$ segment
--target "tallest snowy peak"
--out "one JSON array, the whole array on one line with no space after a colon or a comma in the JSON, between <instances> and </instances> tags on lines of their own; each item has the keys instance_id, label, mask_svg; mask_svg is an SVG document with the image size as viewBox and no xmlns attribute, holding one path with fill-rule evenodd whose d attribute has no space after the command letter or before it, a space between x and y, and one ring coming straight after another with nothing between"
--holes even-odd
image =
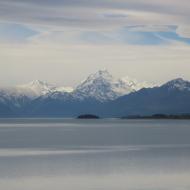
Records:
<instances>
[{"instance_id":1,"label":"tallest snowy peak","mask_svg":"<svg viewBox=\"0 0 190 190\"><path fill-rule=\"evenodd\" d=\"M83 81L81 83L75 90L75 91L72 93L78 97L89 98L87 97L98 99L96 100L103 101L101 102L106 101L113 100L123 95L125 95L140 89L147 86L147 84L145 83L139 83L135 80L130 79L129 77L124 79L119 79L115 78L106 70L100 70L92 74Z\"/></svg>"},{"instance_id":2,"label":"tallest snowy peak","mask_svg":"<svg viewBox=\"0 0 190 190\"><path fill-rule=\"evenodd\" d=\"M100 78L109 79L113 79L113 76L106 70L101 70L97 71L97 72L92 74L86 79L91 80L92 80Z\"/></svg>"},{"instance_id":3,"label":"tallest snowy peak","mask_svg":"<svg viewBox=\"0 0 190 190\"><path fill-rule=\"evenodd\" d=\"M95 73L96 74L100 76L112 76L105 68L104 70L100 70Z\"/></svg>"},{"instance_id":4,"label":"tallest snowy peak","mask_svg":"<svg viewBox=\"0 0 190 190\"><path fill-rule=\"evenodd\" d=\"M116 79L106 70L100 70L93 74L92 74L85 80L75 89L74 93L77 97L81 97L85 98L87 97L96 99L103 102L104 101L112 100L122 95L127 94L133 91L129 85L118 79Z\"/></svg>"}]
</instances>

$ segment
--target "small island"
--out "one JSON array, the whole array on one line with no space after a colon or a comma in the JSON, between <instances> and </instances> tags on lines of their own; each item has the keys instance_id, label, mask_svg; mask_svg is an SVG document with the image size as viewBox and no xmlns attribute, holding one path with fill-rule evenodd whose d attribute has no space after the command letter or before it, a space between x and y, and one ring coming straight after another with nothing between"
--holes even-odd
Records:
<instances>
[{"instance_id":1,"label":"small island","mask_svg":"<svg viewBox=\"0 0 190 190\"><path fill-rule=\"evenodd\" d=\"M80 115L76 118L79 119L100 119L100 117L95 115L89 114L82 114L84 115Z\"/></svg>"}]
</instances>

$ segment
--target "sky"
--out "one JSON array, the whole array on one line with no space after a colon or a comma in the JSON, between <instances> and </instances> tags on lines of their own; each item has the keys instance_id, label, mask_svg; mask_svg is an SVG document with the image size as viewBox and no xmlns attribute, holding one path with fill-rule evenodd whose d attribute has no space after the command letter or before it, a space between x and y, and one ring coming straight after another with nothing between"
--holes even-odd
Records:
<instances>
[{"instance_id":1,"label":"sky","mask_svg":"<svg viewBox=\"0 0 190 190\"><path fill-rule=\"evenodd\" d=\"M190 0L80 0L0 0L0 86L9 86L19 84L23 84L37 79L59 85L70 86L75 86L88 75L102 69L106 69L116 77L123 77L128 76L136 79L140 81L147 81L153 83L163 83L172 79L181 77L190 81Z\"/></svg>"}]
</instances>

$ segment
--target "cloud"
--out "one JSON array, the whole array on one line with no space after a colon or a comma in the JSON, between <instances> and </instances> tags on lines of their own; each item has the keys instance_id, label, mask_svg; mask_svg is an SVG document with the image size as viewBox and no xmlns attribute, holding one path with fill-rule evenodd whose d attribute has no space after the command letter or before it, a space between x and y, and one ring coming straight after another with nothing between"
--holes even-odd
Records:
<instances>
[{"instance_id":1,"label":"cloud","mask_svg":"<svg viewBox=\"0 0 190 190\"><path fill-rule=\"evenodd\" d=\"M103 45L107 44L118 45L118 44L123 45L166 45L171 44L175 45L181 43L185 43L189 44L190 40L178 35L176 32L177 26L147 25L131 25L117 29L91 30L73 30L69 29L65 30L59 29L41 32L35 36L33 36L29 39L30 43L46 43L71 44L96 44Z\"/></svg>"},{"instance_id":2,"label":"cloud","mask_svg":"<svg viewBox=\"0 0 190 190\"><path fill-rule=\"evenodd\" d=\"M188 7L190 7L190 2L186 0L181 0L180 2L176 0L162 0L158 1L146 0L95 0L97 1L89 0L57 0L53 1L47 0L48 1L40 0L1 0L0 5L0 16L1 20L6 21L15 22L28 23L52 26L74 27L75 28L81 27L86 28L91 27L96 28L115 26L122 26L130 24L143 24L141 25L149 24L174 25L182 23L183 24L189 24L189 20L190 12Z\"/></svg>"},{"instance_id":3,"label":"cloud","mask_svg":"<svg viewBox=\"0 0 190 190\"><path fill-rule=\"evenodd\" d=\"M0 42L5 42L9 41L10 43L17 42L26 42L27 39L38 34L38 32L31 29L25 26L18 24L14 24L6 23L8 24L3 23L5 24L0 24Z\"/></svg>"},{"instance_id":4,"label":"cloud","mask_svg":"<svg viewBox=\"0 0 190 190\"><path fill-rule=\"evenodd\" d=\"M154 81L167 80L177 77L183 77L189 78L190 32L189 26L190 22L190 0L91 0L0 0L0 64L1 68L0 73L0 78L5 84L27 82L34 79L49 80L52 82L68 85L76 84L83 77L101 68L108 68L113 74L123 76L128 74L135 78L142 80ZM52 74L53 70L56 75Z\"/></svg>"},{"instance_id":5,"label":"cloud","mask_svg":"<svg viewBox=\"0 0 190 190\"><path fill-rule=\"evenodd\" d=\"M42 40L50 38L58 42L67 41L80 42L97 43L101 42L106 43L150 44L164 44L176 40L185 42L186 41L176 37L168 40L168 36L161 34L154 34L160 32L175 32L182 38L189 38L189 33L187 30L189 24L190 10L190 2L186 0L176 1L178 0L161 0L157 1L147 0L95 0L57 0L53 1L49 0L0 0L0 20L4 23L17 23L26 28L30 28L31 32L35 31L38 33L31 36L23 35L23 38L28 38L32 41L32 36L36 42L37 39ZM128 31L122 32L123 28L128 28ZM148 35L150 36L150 40L148 40ZM4 38L3 34L0 35Z\"/></svg>"},{"instance_id":6,"label":"cloud","mask_svg":"<svg viewBox=\"0 0 190 190\"><path fill-rule=\"evenodd\" d=\"M175 28L176 30L176 26L168 25L135 25L137 26L133 25L131 26L127 26L127 27L130 31L137 32L170 32L174 30Z\"/></svg>"},{"instance_id":7,"label":"cloud","mask_svg":"<svg viewBox=\"0 0 190 190\"><path fill-rule=\"evenodd\" d=\"M184 26L182 25L178 27L176 31L178 35L184 38L190 38L190 27L188 26Z\"/></svg>"}]
</instances>

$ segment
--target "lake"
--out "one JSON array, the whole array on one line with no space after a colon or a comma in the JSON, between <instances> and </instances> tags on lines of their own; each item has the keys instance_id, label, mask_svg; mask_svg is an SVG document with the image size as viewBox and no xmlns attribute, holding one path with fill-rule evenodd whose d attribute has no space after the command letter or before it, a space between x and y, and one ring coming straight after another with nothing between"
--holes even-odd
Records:
<instances>
[{"instance_id":1,"label":"lake","mask_svg":"<svg viewBox=\"0 0 190 190\"><path fill-rule=\"evenodd\" d=\"M115 119L101 120L85 120L63 119L0 119L0 189L5 190L190 190L190 121L186 120L119 120Z\"/></svg>"}]
</instances>

